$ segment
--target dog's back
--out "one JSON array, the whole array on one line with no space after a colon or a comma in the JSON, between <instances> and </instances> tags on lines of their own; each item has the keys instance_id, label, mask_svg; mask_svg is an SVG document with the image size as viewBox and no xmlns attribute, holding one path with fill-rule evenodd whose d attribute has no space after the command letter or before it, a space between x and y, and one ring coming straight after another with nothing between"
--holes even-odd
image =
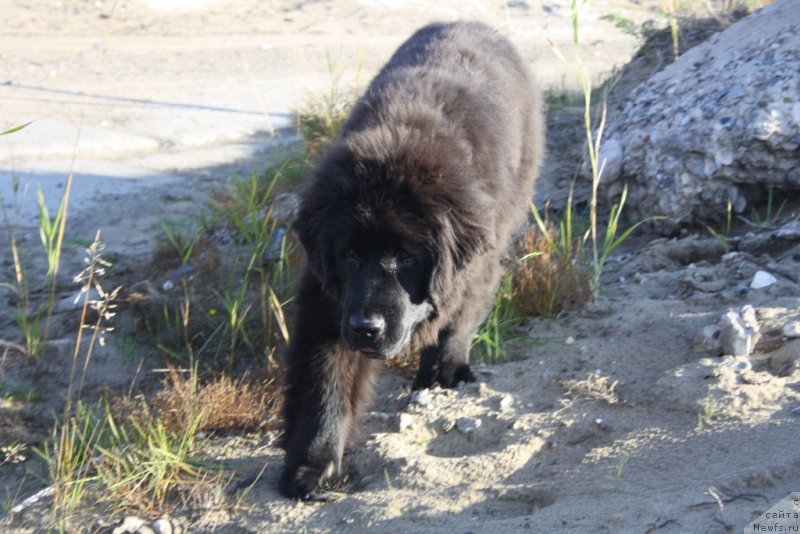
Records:
<instances>
[{"instance_id":1,"label":"dog's back","mask_svg":"<svg viewBox=\"0 0 800 534\"><path fill-rule=\"evenodd\" d=\"M524 220L533 186L544 151L544 130L541 118L541 97L527 66L509 41L490 27L478 22L433 23L419 30L399 48L371 83L343 129L342 136L379 125L405 126L435 133L437 127L447 129L447 135L460 141L461 157L466 157L484 180L480 188L497 203L484 213L486 225L495 229L494 242L499 248L506 249L510 229L516 229ZM495 220L496 208L502 208L502 215ZM429 120L434 126L419 125Z\"/></svg>"}]
</instances>

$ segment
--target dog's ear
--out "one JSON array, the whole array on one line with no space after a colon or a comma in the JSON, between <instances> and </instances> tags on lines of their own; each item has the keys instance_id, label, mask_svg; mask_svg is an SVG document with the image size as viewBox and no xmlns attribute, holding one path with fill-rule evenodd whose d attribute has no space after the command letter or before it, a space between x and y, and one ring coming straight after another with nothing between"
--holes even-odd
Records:
<instances>
[{"instance_id":1,"label":"dog's ear","mask_svg":"<svg viewBox=\"0 0 800 534\"><path fill-rule=\"evenodd\" d=\"M308 264L311 270L321 283L323 290L332 291L335 285L335 268L332 247L332 240L327 237L322 221L324 207L307 201L301 208L297 220L292 224L306 252Z\"/></svg>"},{"instance_id":2,"label":"dog's ear","mask_svg":"<svg viewBox=\"0 0 800 534\"><path fill-rule=\"evenodd\" d=\"M438 308L450 306L443 299L455 297L462 294L464 277L459 275L459 271L465 268L474 258L487 250L489 241L487 227L482 224L477 216L469 216L462 210L446 210L440 210L439 215L433 221L431 250L435 250L434 259L434 265L432 273L429 292L434 305Z\"/></svg>"}]
</instances>

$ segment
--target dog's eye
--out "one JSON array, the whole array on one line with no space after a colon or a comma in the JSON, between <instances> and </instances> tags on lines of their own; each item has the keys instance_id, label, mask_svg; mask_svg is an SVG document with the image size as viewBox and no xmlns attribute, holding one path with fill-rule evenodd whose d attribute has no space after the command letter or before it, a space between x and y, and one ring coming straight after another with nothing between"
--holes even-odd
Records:
<instances>
[{"instance_id":1,"label":"dog's eye","mask_svg":"<svg viewBox=\"0 0 800 534\"><path fill-rule=\"evenodd\" d=\"M414 263L414 257L410 254L406 252L402 252L398 255L397 260L398 264L402 266L408 266Z\"/></svg>"},{"instance_id":2,"label":"dog's eye","mask_svg":"<svg viewBox=\"0 0 800 534\"><path fill-rule=\"evenodd\" d=\"M360 265L360 259L357 253L352 249L348 249L345 253L345 257L347 262L351 265L356 267Z\"/></svg>"}]
</instances>

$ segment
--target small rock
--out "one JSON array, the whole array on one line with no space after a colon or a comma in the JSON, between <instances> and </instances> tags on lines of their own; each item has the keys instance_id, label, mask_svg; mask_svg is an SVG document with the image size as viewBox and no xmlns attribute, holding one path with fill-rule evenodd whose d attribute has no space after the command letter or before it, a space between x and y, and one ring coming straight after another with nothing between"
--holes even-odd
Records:
<instances>
[{"instance_id":1,"label":"small rock","mask_svg":"<svg viewBox=\"0 0 800 534\"><path fill-rule=\"evenodd\" d=\"M759 289L771 286L777 282L777 279L771 274L765 271L759 270L755 274L751 282L750 287L754 289Z\"/></svg>"},{"instance_id":2,"label":"small rock","mask_svg":"<svg viewBox=\"0 0 800 534\"><path fill-rule=\"evenodd\" d=\"M769 368L772 373L777 376L785 376L791 374L794 368L800 361L800 340L791 340L782 347L775 351L769 353L768 362Z\"/></svg>"},{"instance_id":3,"label":"small rock","mask_svg":"<svg viewBox=\"0 0 800 534\"><path fill-rule=\"evenodd\" d=\"M161 306L163 302L163 298L155 284L148 280L143 280L133 285L126 296L127 303L143 311L149 306Z\"/></svg>"},{"instance_id":4,"label":"small rock","mask_svg":"<svg viewBox=\"0 0 800 534\"><path fill-rule=\"evenodd\" d=\"M750 370L739 373L739 376L741 383L751 385L756 385L763 382L762 374L751 371L753 370Z\"/></svg>"},{"instance_id":5,"label":"small rock","mask_svg":"<svg viewBox=\"0 0 800 534\"><path fill-rule=\"evenodd\" d=\"M286 228L282 227L277 227L272 235L270 243L263 254L263 260L266 262L274 262L280 260L286 251L284 246L286 233Z\"/></svg>"},{"instance_id":6,"label":"small rock","mask_svg":"<svg viewBox=\"0 0 800 534\"><path fill-rule=\"evenodd\" d=\"M162 291L171 291L181 279L190 279L194 274L194 268L192 262L190 261L175 269L162 280L160 287Z\"/></svg>"},{"instance_id":7,"label":"small rock","mask_svg":"<svg viewBox=\"0 0 800 534\"><path fill-rule=\"evenodd\" d=\"M720 328L716 325L705 325L695 336L692 343L694 351L698 353L703 353L707 352L712 353L717 353L722 350L722 346L720 338L721 334Z\"/></svg>"},{"instance_id":8,"label":"small rock","mask_svg":"<svg viewBox=\"0 0 800 534\"><path fill-rule=\"evenodd\" d=\"M442 422L441 424L441 428L444 433L448 433L455 428L456 424L454 420L449 418L445 418Z\"/></svg>"},{"instance_id":9,"label":"small rock","mask_svg":"<svg viewBox=\"0 0 800 534\"><path fill-rule=\"evenodd\" d=\"M613 310L611 306L608 302L596 300L587 304L582 311L582 314L586 316L595 318L604 317L612 314Z\"/></svg>"},{"instance_id":10,"label":"small rock","mask_svg":"<svg viewBox=\"0 0 800 534\"><path fill-rule=\"evenodd\" d=\"M293 222L296 217L299 210L300 201L299 194L292 192L284 192L276 195L273 200L270 209L271 218L285 224L289 224Z\"/></svg>"},{"instance_id":11,"label":"small rock","mask_svg":"<svg viewBox=\"0 0 800 534\"><path fill-rule=\"evenodd\" d=\"M88 292L81 289L62 299L55 305L54 312L61 312L80 309L83 307L85 298L89 301L100 301L102 298L96 288L90 288Z\"/></svg>"},{"instance_id":12,"label":"small rock","mask_svg":"<svg viewBox=\"0 0 800 534\"><path fill-rule=\"evenodd\" d=\"M783 326L781 330L781 334L785 337L790 338L796 338L800 337L800 321L794 321Z\"/></svg>"},{"instance_id":13,"label":"small rock","mask_svg":"<svg viewBox=\"0 0 800 534\"><path fill-rule=\"evenodd\" d=\"M173 534L173 526L169 519L162 517L153 522L152 525L153 530L158 534Z\"/></svg>"},{"instance_id":14,"label":"small rock","mask_svg":"<svg viewBox=\"0 0 800 534\"><path fill-rule=\"evenodd\" d=\"M728 362L723 365L730 368L737 372L743 372L752 370L752 365L750 361L746 359L735 359L735 360Z\"/></svg>"},{"instance_id":15,"label":"small rock","mask_svg":"<svg viewBox=\"0 0 800 534\"><path fill-rule=\"evenodd\" d=\"M411 403L416 404L422 407L429 407L433 400L433 395L429 389L423 389L413 392L411 398Z\"/></svg>"},{"instance_id":16,"label":"small rock","mask_svg":"<svg viewBox=\"0 0 800 534\"><path fill-rule=\"evenodd\" d=\"M612 430L610 426L605 420L601 418L594 419L594 430L597 432L608 432Z\"/></svg>"},{"instance_id":17,"label":"small rock","mask_svg":"<svg viewBox=\"0 0 800 534\"><path fill-rule=\"evenodd\" d=\"M400 413L397 419L397 431L401 432L411 427L414 423L414 418L411 414L405 413Z\"/></svg>"},{"instance_id":18,"label":"small rock","mask_svg":"<svg viewBox=\"0 0 800 534\"><path fill-rule=\"evenodd\" d=\"M513 403L513 398L509 395L505 395L500 399L499 403L499 407L501 411L505 411L510 409Z\"/></svg>"},{"instance_id":19,"label":"small rock","mask_svg":"<svg viewBox=\"0 0 800 534\"><path fill-rule=\"evenodd\" d=\"M565 345L571 345L575 343L575 338L572 336L568 336L565 340Z\"/></svg>"},{"instance_id":20,"label":"small rock","mask_svg":"<svg viewBox=\"0 0 800 534\"><path fill-rule=\"evenodd\" d=\"M720 320L717 325L720 329L720 338L722 353L735 356L746 356L751 354L756 344L760 338L760 331L754 308L750 305L746 305L737 312L732 310L728 311Z\"/></svg>"},{"instance_id":21,"label":"small rock","mask_svg":"<svg viewBox=\"0 0 800 534\"><path fill-rule=\"evenodd\" d=\"M785 224L774 233L774 236L778 238L789 239L800 239L800 221L795 220Z\"/></svg>"},{"instance_id":22,"label":"small rock","mask_svg":"<svg viewBox=\"0 0 800 534\"><path fill-rule=\"evenodd\" d=\"M456 422L456 428L461 432L468 435L474 433L482 425L482 421L478 418L468 417L461 417Z\"/></svg>"},{"instance_id":23,"label":"small rock","mask_svg":"<svg viewBox=\"0 0 800 534\"><path fill-rule=\"evenodd\" d=\"M133 516L127 516L121 525L115 528L112 532L112 534L137 534L141 529L145 528L150 529L146 525L146 521L141 518Z\"/></svg>"},{"instance_id":24,"label":"small rock","mask_svg":"<svg viewBox=\"0 0 800 534\"><path fill-rule=\"evenodd\" d=\"M623 147L618 138L609 138L602 144L600 152L600 160L602 171L601 181L607 182L612 182L617 180L621 174L624 157L624 152Z\"/></svg>"}]
</instances>

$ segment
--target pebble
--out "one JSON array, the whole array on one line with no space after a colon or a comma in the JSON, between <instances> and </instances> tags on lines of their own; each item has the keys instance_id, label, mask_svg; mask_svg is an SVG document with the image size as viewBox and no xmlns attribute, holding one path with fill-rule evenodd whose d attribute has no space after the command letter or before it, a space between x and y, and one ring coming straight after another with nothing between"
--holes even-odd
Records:
<instances>
[{"instance_id":1,"label":"pebble","mask_svg":"<svg viewBox=\"0 0 800 534\"><path fill-rule=\"evenodd\" d=\"M429 407L433 400L433 393L427 389L423 389L413 392L411 398L411 403L416 404L422 407Z\"/></svg>"},{"instance_id":2,"label":"pebble","mask_svg":"<svg viewBox=\"0 0 800 534\"><path fill-rule=\"evenodd\" d=\"M286 232L286 228L282 227L277 227L272 235L270 243L262 255L265 262L273 262L278 260L285 254L285 245L284 247Z\"/></svg>"},{"instance_id":3,"label":"pebble","mask_svg":"<svg viewBox=\"0 0 800 534\"><path fill-rule=\"evenodd\" d=\"M461 432L468 435L474 433L482 425L482 421L478 418L468 417L461 417L456 422L456 428Z\"/></svg>"},{"instance_id":4,"label":"pebble","mask_svg":"<svg viewBox=\"0 0 800 534\"><path fill-rule=\"evenodd\" d=\"M511 408L511 407L513 403L513 398L509 395L505 395L500 399L499 403L499 407L501 411L505 411Z\"/></svg>"},{"instance_id":5,"label":"pebble","mask_svg":"<svg viewBox=\"0 0 800 534\"><path fill-rule=\"evenodd\" d=\"M796 338L800 337L800 321L794 321L783 326L781 330L781 334L785 337L790 338Z\"/></svg>"},{"instance_id":6,"label":"pebble","mask_svg":"<svg viewBox=\"0 0 800 534\"><path fill-rule=\"evenodd\" d=\"M751 282L750 287L754 289L759 289L768 287L776 283L777 281L776 277L769 273L762 270L758 270L755 274Z\"/></svg>"},{"instance_id":7,"label":"pebble","mask_svg":"<svg viewBox=\"0 0 800 534\"><path fill-rule=\"evenodd\" d=\"M573 336L569 336L564 340L565 345L571 345L575 343L575 339Z\"/></svg>"},{"instance_id":8,"label":"pebble","mask_svg":"<svg viewBox=\"0 0 800 534\"><path fill-rule=\"evenodd\" d=\"M164 518L160 518L153 522L152 525L153 530L158 534L173 534L173 525L168 519Z\"/></svg>"},{"instance_id":9,"label":"pebble","mask_svg":"<svg viewBox=\"0 0 800 534\"><path fill-rule=\"evenodd\" d=\"M720 328L716 325L705 325L695 336L692 343L694 351L698 353L703 353L707 352L712 353L719 353L722 349L720 337L721 333Z\"/></svg>"},{"instance_id":10,"label":"pebble","mask_svg":"<svg viewBox=\"0 0 800 534\"><path fill-rule=\"evenodd\" d=\"M604 432L608 432L612 430L611 426L602 418L596 418L594 421L594 430L597 432L601 431Z\"/></svg>"},{"instance_id":11,"label":"pebble","mask_svg":"<svg viewBox=\"0 0 800 534\"><path fill-rule=\"evenodd\" d=\"M445 418L441 423L441 428L444 433L448 433L453 430L454 427L455 429L456 423L454 420L449 418Z\"/></svg>"},{"instance_id":12,"label":"pebble","mask_svg":"<svg viewBox=\"0 0 800 534\"><path fill-rule=\"evenodd\" d=\"M405 413L400 413L397 420L397 431L401 432L413 426L414 422L414 418L411 414Z\"/></svg>"},{"instance_id":13,"label":"pebble","mask_svg":"<svg viewBox=\"0 0 800 534\"><path fill-rule=\"evenodd\" d=\"M725 366L730 368L738 372L743 372L747 371L752 370L752 364L749 360L745 359L738 359L731 361L724 364Z\"/></svg>"},{"instance_id":14,"label":"pebble","mask_svg":"<svg viewBox=\"0 0 800 534\"><path fill-rule=\"evenodd\" d=\"M143 530L153 531L147 525L144 519L134 516L126 516L122 524L114 529L113 528L112 534L137 534Z\"/></svg>"},{"instance_id":15,"label":"pebble","mask_svg":"<svg viewBox=\"0 0 800 534\"><path fill-rule=\"evenodd\" d=\"M800 239L800 221L795 220L785 224L774 233L775 237L786 239Z\"/></svg>"},{"instance_id":16,"label":"pebble","mask_svg":"<svg viewBox=\"0 0 800 534\"><path fill-rule=\"evenodd\" d=\"M59 312L81 309L83 307L84 299L84 294L88 295L89 302L102 300L100 293L94 288L90 288L88 292L86 292L82 289L60 300L55 306L54 311Z\"/></svg>"},{"instance_id":17,"label":"pebble","mask_svg":"<svg viewBox=\"0 0 800 534\"><path fill-rule=\"evenodd\" d=\"M791 340L780 348L770 353L768 360L770 372L777 376L784 376L790 374L795 366L800 365L800 340Z\"/></svg>"},{"instance_id":18,"label":"pebble","mask_svg":"<svg viewBox=\"0 0 800 534\"><path fill-rule=\"evenodd\" d=\"M720 328L720 341L723 354L738 356L746 356L751 354L760 337L760 330L754 307L748 304L737 311L729 310L716 325Z\"/></svg>"},{"instance_id":19,"label":"pebble","mask_svg":"<svg viewBox=\"0 0 800 534\"><path fill-rule=\"evenodd\" d=\"M160 286L162 291L169 291L176 287L178 281L182 279L190 279L194 273L194 268L192 262L190 261L176 268L165 277Z\"/></svg>"}]
</instances>

